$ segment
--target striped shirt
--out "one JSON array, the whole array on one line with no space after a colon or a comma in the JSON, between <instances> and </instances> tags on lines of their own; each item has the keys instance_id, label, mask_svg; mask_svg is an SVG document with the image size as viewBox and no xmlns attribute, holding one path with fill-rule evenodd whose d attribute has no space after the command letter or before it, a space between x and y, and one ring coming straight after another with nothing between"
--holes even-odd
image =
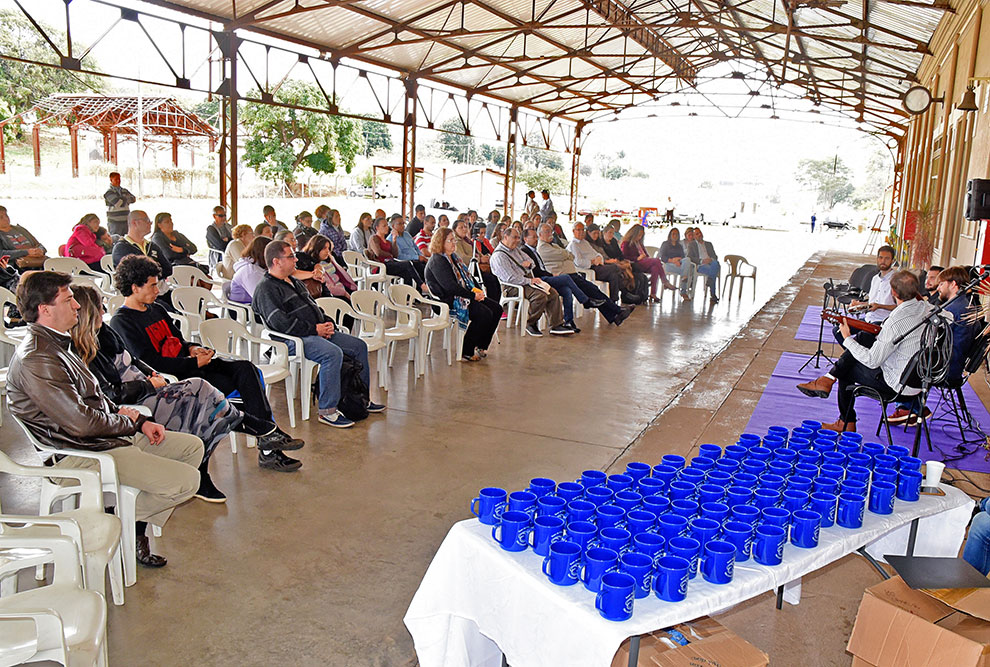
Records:
<instances>
[{"instance_id":1,"label":"striped shirt","mask_svg":"<svg viewBox=\"0 0 990 667\"><path fill-rule=\"evenodd\" d=\"M894 341L917 325L934 307L922 300L911 300L902 303L894 309L886 320L872 347L864 347L852 337L845 338L842 345L852 354L854 358L865 366L872 369L881 368L886 384L896 391L900 388L904 371L919 348L923 327L919 327L906 336L900 343L895 345ZM903 395L917 395L921 389L908 387L903 390Z\"/></svg>"}]
</instances>

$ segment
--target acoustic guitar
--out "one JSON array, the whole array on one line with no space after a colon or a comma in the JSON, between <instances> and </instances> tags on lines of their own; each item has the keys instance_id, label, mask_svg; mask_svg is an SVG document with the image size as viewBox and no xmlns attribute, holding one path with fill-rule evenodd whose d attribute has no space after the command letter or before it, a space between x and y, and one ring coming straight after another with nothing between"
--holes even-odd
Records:
<instances>
[{"instance_id":1,"label":"acoustic guitar","mask_svg":"<svg viewBox=\"0 0 990 667\"><path fill-rule=\"evenodd\" d=\"M844 322L852 329L864 331L871 334L876 335L882 330L880 325L853 318L831 309L822 310L821 318L826 321L836 324L840 324Z\"/></svg>"}]
</instances>

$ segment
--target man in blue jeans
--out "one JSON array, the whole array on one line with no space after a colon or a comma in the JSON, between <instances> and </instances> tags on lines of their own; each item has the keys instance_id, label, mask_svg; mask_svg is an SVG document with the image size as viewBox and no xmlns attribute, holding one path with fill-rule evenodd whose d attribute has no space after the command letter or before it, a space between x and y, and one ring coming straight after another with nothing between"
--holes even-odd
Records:
<instances>
[{"instance_id":1,"label":"man in blue jeans","mask_svg":"<svg viewBox=\"0 0 990 667\"><path fill-rule=\"evenodd\" d=\"M336 331L334 324L315 303L302 282L292 277L296 264L296 257L290 246L282 241L274 241L265 248L265 255L268 271L257 286L251 306L272 332L296 336L303 340L305 358L319 364L318 420L322 423L339 428L350 428L354 423L337 410L340 394L340 373L344 354L362 364L361 378L370 388L370 377L367 345L358 338ZM369 412L384 412L385 406L369 401L367 408ZM289 342L290 351L294 352L294 344Z\"/></svg>"}]
</instances>

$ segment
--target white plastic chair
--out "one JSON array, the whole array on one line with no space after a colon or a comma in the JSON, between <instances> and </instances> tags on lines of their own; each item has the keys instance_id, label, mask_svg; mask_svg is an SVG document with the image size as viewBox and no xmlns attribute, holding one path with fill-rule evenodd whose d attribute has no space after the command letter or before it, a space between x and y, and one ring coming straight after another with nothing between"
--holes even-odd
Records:
<instances>
[{"instance_id":1,"label":"white plastic chair","mask_svg":"<svg viewBox=\"0 0 990 667\"><path fill-rule=\"evenodd\" d=\"M295 391L292 372L290 368L288 348L285 343L253 335L241 323L219 318L203 322L200 328L201 337L204 344L216 350L222 355L231 356L252 361L259 360L262 350L272 349L271 361L267 363L255 363L262 374L265 384L266 393L270 395L272 385L279 382L284 382L284 386L290 426L295 428ZM231 433L231 448L233 453L237 452L234 433Z\"/></svg>"},{"instance_id":2,"label":"white plastic chair","mask_svg":"<svg viewBox=\"0 0 990 667\"><path fill-rule=\"evenodd\" d=\"M175 285L179 287L190 287L199 286L199 282L203 282L215 286L221 285L221 281L209 277L203 271L196 267L187 265L173 265L173 272L170 281Z\"/></svg>"},{"instance_id":3,"label":"white plastic chair","mask_svg":"<svg viewBox=\"0 0 990 667\"><path fill-rule=\"evenodd\" d=\"M0 427L3 423L3 410L6 404L7 390L6 386L7 380L8 367L0 368Z\"/></svg>"},{"instance_id":4,"label":"white plastic chair","mask_svg":"<svg viewBox=\"0 0 990 667\"><path fill-rule=\"evenodd\" d=\"M417 377L419 369L416 360L416 339L420 334L419 321L422 315L417 309L393 303L383 294L375 290L358 290L351 294L351 305L358 312L373 317L381 319L385 326L384 334L388 347L388 366L392 366L396 342L404 340L409 341L409 360L414 362L414 366ZM395 324L389 328L388 323L388 311L395 313Z\"/></svg>"},{"instance_id":5,"label":"white plastic chair","mask_svg":"<svg viewBox=\"0 0 990 667\"><path fill-rule=\"evenodd\" d=\"M334 321L337 327L346 330L343 323L344 315L349 316L355 320L355 327L349 333L361 339L367 345L369 356L373 352L377 353L376 363L379 386L383 389L387 389L388 366L387 361L387 342L385 338L385 326L383 320L357 311L342 299L334 297L323 297L316 299L316 303L327 316Z\"/></svg>"},{"instance_id":6,"label":"white plastic chair","mask_svg":"<svg viewBox=\"0 0 990 667\"><path fill-rule=\"evenodd\" d=\"M12 415L14 420L18 423L34 447L41 452L43 460L55 455L71 456L92 459L98 462L103 493L111 495L111 502L115 507L115 513L121 523L121 542L123 550L124 582L126 587L136 583L136 513L135 504L139 489L119 483L114 459L108 453L65 448L57 449L42 443L20 419ZM51 514L54 504L73 498L78 492L77 487L56 485L46 477L42 477L39 511L39 515L46 516ZM154 535L161 535L161 526L156 526Z\"/></svg>"},{"instance_id":7,"label":"white plastic chair","mask_svg":"<svg viewBox=\"0 0 990 667\"><path fill-rule=\"evenodd\" d=\"M229 302L225 303L210 291L201 287L184 286L175 288L172 292L172 302L174 307L189 320L190 334L198 339L201 326L207 319L207 313L212 313L221 319L227 316L227 310L234 311L236 321L246 326L253 319L249 309L245 306Z\"/></svg>"},{"instance_id":8,"label":"white plastic chair","mask_svg":"<svg viewBox=\"0 0 990 667\"><path fill-rule=\"evenodd\" d=\"M115 268L112 255L110 254L106 254L101 258L100 263L102 271L112 278L115 272Z\"/></svg>"},{"instance_id":9,"label":"white plastic chair","mask_svg":"<svg viewBox=\"0 0 990 667\"><path fill-rule=\"evenodd\" d=\"M0 287L0 361L6 366L13 351L21 342L26 331L26 327L12 328L7 328L4 318L6 313L8 304L16 305L16 298L14 294L5 288Z\"/></svg>"},{"instance_id":10,"label":"white plastic chair","mask_svg":"<svg viewBox=\"0 0 990 667\"><path fill-rule=\"evenodd\" d=\"M506 309L507 319L507 327L519 326L521 336L525 336L525 329L529 314L529 303L525 296L524 289L522 285L504 282L500 281L502 294L500 304ZM514 291L513 296L507 293L506 288Z\"/></svg>"},{"instance_id":11,"label":"white plastic chair","mask_svg":"<svg viewBox=\"0 0 990 667\"><path fill-rule=\"evenodd\" d=\"M77 480L77 486L72 487L76 492L78 509L42 516L0 514L0 534L27 537L40 537L63 536L72 539L78 549L82 570L84 586L105 596L105 573L109 565L112 595L115 605L124 604L124 585L120 544L121 524L117 517L106 513L103 506L99 473L94 470L52 468L19 465L0 451L0 472L25 477ZM36 577L39 581L43 578L43 567Z\"/></svg>"},{"instance_id":12,"label":"white plastic chair","mask_svg":"<svg viewBox=\"0 0 990 667\"><path fill-rule=\"evenodd\" d=\"M356 282L358 289L366 289L364 277L364 267L362 263L363 255L357 251L349 250L343 250L342 255L348 272Z\"/></svg>"},{"instance_id":13,"label":"white plastic chair","mask_svg":"<svg viewBox=\"0 0 990 667\"><path fill-rule=\"evenodd\" d=\"M745 278L753 280L753 295L754 301L756 294L756 279L757 267L749 263L743 256L737 255L726 255L723 258L729 269L722 283L722 295L724 296L725 290L727 285L731 299L732 288L736 279L740 280L739 298L741 298ZM743 265L752 270L745 273L742 272Z\"/></svg>"},{"instance_id":14,"label":"white plastic chair","mask_svg":"<svg viewBox=\"0 0 990 667\"><path fill-rule=\"evenodd\" d=\"M102 290L108 292L112 291L111 279L109 275L105 273L95 271L80 259L71 257L51 257L44 261L43 267L45 271L56 271L68 274L72 276L88 276L97 281L97 287Z\"/></svg>"},{"instance_id":15,"label":"white plastic chair","mask_svg":"<svg viewBox=\"0 0 990 667\"><path fill-rule=\"evenodd\" d=\"M80 562L77 548L71 539L63 537L29 537L0 535L0 579L15 578L20 570L54 562L53 582L49 585L0 597L0 664L9 665L43 661L54 661L64 665L107 665L106 629L107 617L106 602L99 593L81 588Z\"/></svg>"},{"instance_id":16,"label":"white plastic chair","mask_svg":"<svg viewBox=\"0 0 990 667\"><path fill-rule=\"evenodd\" d=\"M412 308L416 308L420 304L428 306L431 310L431 316L420 316L417 356L419 363L419 375L424 374L427 357L430 351L434 332L440 331L444 332L443 346L447 353L448 365L452 365L453 358L452 354L453 348L452 339L457 337L452 330L452 324L459 329L455 321L450 317L448 304L432 299L427 298L412 286L400 284L389 286L389 296L394 303ZM435 309L439 309L439 313L435 314Z\"/></svg>"},{"instance_id":17,"label":"white plastic chair","mask_svg":"<svg viewBox=\"0 0 990 667\"><path fill-rule=\"evenodd\" d=\"M286 351L291 377L288 381L299 387L298 393L301 405L301 417L302 421L308 421L311 413L312 393L312 386L314 375L319 369L319 364L306 358L304 343L302 338L263 328L260 338L274 342L293 343L294 352L290 352L287 344Z\"/></svg>"}]
</instances>

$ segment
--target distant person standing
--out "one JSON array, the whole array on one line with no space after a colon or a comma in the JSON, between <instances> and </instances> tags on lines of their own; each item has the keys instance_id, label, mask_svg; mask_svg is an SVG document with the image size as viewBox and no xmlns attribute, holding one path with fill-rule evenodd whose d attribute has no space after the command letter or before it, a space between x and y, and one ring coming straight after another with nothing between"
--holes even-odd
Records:
<instances>
[{"instance_id":1,"label":"distant person standing","mask_svg":"<svg viewBox=\"0 0 990 667\"><path fill-rule=\"evenodd\" d=\"M110 186L104 195L104 199L107 206L107 225L109 233L115 236L124 236L128 230L127 222L131 204L136 202L136 197L128 190L121 186L121 174L113 171L109 176Z\"/></svg>"},{"instance_id":2,"label":"distant person standing","mask_svg":"<svg viewBox=\"0 0 990 667\"><path fill-rule=\"evenodd\" d=\"M816 219L816 215L812 213L811 218L811 233L814 233L815 229Z\"/></svg>"},{"instance_id":3,"label":"distant person standing","mask_svg":"<svg viewBox=\"0 0 990 667\"><path fill-rule=\"evenodd\" d=\"M667 201L665 207L665 216L664 221L667 223L674 224L674 215L675 205L670 196L668 196Z\"/></svg>"},{"instance_id":4,"label":"distant person standing","mask_svg":"<svg viewBox=\"0 0 990 667\"><path fill-rule=\"evenodd\" d=\"M556 213L548 190L544 189L541 193L544 202L541 204L539 212L542 221L548 221L551 215L556 215Z\"/></svg>"},{"instance_id":5,"label":"distant person standing","mask_svg":"<svg viewBox=\"0 0 990 667\"><path fill-rule=\"evenodd\" d=\"M532 190L528 191L526 196L527 198L525 208L525 213L529 219L533 217L531 216L538 214L540 207L536 199L535 191Z\"/></svg>"}]
</instances>

